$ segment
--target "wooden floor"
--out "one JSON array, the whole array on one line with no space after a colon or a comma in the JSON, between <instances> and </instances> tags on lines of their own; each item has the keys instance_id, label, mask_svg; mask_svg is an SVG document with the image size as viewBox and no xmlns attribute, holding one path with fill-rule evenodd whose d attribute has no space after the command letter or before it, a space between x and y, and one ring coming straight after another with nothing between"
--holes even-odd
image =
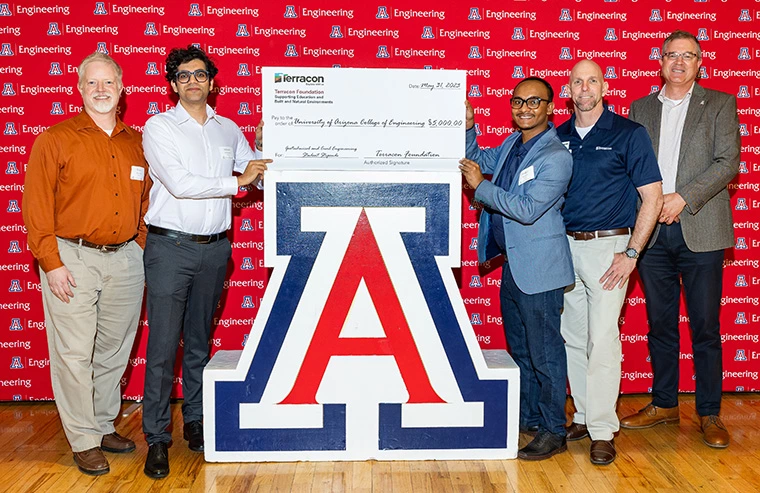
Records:
<instances>
[{"instance_id":1,"label":"wooden floor","mask_svg":"<svg viewBox=\"0 0 760 493\"><path fill-rule=\"evenodd\" d=\"M119 432L137 441L137 452L121 455L107 454L111 465L111 473L95 478L81 474L75 466L53 403L0 403L0 491L19 492L54 492L237 491L392 492L500 491L538 492L545 491L586 492L638 491L645 492L677 492L694 491L747 492L760 491L760 394L725 394L722 416L731 433L731 446L723 450L711 449L702 443L695 417L693 396L681 396L681 424L661 425L648 430L635 431L623 430L616 439L618 458L611 466L593 466L588 459L589 439L568 444L568 452L540 462L506 461L349 462L212 464L204 462L202 455L190 452L181 436L181 426L174 428L175 443L170 449L171 474L168 478L156 481L145 477L143 467L147 448L141 433L141 413L139 409L125 417L117 427ZM648 396L625 396L620 399L619 414L625 415L642 407L649 401ZM181 423L179 404L173 404L174 422ZM521 437L521 447L528 440Z\"/></svg>"}]
</instances>

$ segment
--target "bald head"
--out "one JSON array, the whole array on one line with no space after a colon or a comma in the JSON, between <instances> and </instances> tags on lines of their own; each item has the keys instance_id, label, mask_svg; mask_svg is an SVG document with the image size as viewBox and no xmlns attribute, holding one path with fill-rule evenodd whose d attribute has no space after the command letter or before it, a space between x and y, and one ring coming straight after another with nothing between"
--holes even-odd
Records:
<instances>
[{"instance_id":1,"label":"bald head","mask_svg":"<svg viewBox=\"0 0 760 493\"><path fill-rule=\"evenodd\" d=\"M569 87L577 116L583 113L590 113L584 117L592 116L594 122L600 116L603 110L602 104L602 100L607 91L608 84L604 81L602 71L599 65L591 60L582 60L575 65L571 71L569 83Z\"/></svg>"}]
</instances>

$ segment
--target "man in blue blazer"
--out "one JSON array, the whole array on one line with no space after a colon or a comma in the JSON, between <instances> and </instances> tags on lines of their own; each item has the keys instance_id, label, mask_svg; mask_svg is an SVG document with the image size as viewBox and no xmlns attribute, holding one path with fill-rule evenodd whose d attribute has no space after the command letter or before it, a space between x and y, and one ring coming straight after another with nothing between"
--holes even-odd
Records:
<instances>
[{"instance_id":1,"label":"man in blue blazer","mask_svg":"<svg viewBox=\"0 0 760 493\"><path fill-rule=\"evenodd\" d=\"M553 125L548 120L554 109L552 88L544 79L530 77L518 83L510 100L514 122L520 131L511 135L497 148L481 150L477 144L473 108L466 102L466 158L460 161L460 168L467 182L475 191L475 199L484 205L479 221L478 260L483 262L499 254L505 255L500 292L501 309L507 339L512 356L520 369L521 380L520 426L523 431L537 431L535 438L518 452L518 457L525 460L543 460L566 450L565 411L567 368L565 350L560 331L560 319L564 288L574 282L573 268L563 219L560 212L572 171L572 157L559 140ZM492 181L484 180L483 172L493 175Z\"/></svg>"}]
</instances>

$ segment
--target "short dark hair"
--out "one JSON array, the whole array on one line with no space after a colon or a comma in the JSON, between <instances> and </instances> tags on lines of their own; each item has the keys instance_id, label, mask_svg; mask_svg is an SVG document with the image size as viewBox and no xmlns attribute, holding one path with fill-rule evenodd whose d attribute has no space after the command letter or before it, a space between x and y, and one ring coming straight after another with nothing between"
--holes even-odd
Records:
<instances>
[{"instance_id":1,"label":"short dark hair","mask_svg":"<svg viewBox=\"0 0 760 493\"><path fill-rule=\"evenodd\" d=\"M548 92L548 102L552 102L554 95L554 91L552 87L545 79L537 77L528 77L523 79L516 85L514 89L516 90L518 86L526 82L533 81L539 82L543 84L546 88Z\"/></svg>"},{"instance_id":2,"label":"short dark hair","mask_svg":"<svg viewBox=\"0 0 760 493\"><path fill-rule=\"evenodd\" d=\"M687 31L681 30L676 30L671 33L663 42L662 49L663 55L665 52L665 50L668 44L673 41L679 39L685 39L690 40L694 42L697 48L697 58L700 59L702 58L702 53L700 44L698 39L691 33Z\"/></svg>"},{"instance_id":3,"label":"short dark hair","mask_svg":"<svg viewBox=\"0 0 760 493\"><path fill-rule=\"evenodd\" d=\"M196 46L191 44L184 48L173 48L168 55L166 59L166 80L171 83L175 81L177 76L179 66L196 59L204 62L206 69L209 73L209 79L213 79L218 74L218 70L214 63L206 54L203 50Z\"/></svg>"}]
</instances>

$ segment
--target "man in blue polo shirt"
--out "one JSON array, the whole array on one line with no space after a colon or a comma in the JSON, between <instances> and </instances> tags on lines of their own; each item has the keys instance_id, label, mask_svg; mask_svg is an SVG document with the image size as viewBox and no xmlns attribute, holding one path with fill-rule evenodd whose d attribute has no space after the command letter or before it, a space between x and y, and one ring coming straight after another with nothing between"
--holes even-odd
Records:
<instances>
[{"instance_id":1,"label":"man in blue polo shirt","mask_svg":"<svg viewBox=\"0 0 760 493\"><path fill-rule=\"evenodd\" d=\"M567 354L569 384L577 411L567 431L567 439L572 441L591 436L590 461L602 465L611 463L616 457L613 436L620 428L615 409L620 386L622 350L619 336L618 319L626 294L628 279L655 225L663 203L661 177L646 129L640 125L607 111L602 101L608 87L599 66L591 60L582 60L571 71L569 86L574 105L574 114L570 120L557 128L558 137L573 155L573 172L563 211L575 272L575 286L565 293L561 326ZM637 201L641 198L641 206L637 216Z\"/></svg>"},{"instance_id":2,"label":"man in blue polo shirt","mask_svg":"<svg viewBox=\"0 0 760 493\"><path fill-rule=\"evenodd\" d=\"M560 211L572 170L572 158L558 139L553 125L548 120L554 109L553 90L544 79L530 77L519 82L510 101L513 120L520 131L512 134L499 147L481 150L476 139L473 108L467 103L466 122L466 158L460 161L460 168L467 182L475 191L475 199L484 206L480 216L478 238L478 259L481 263L499 254L504 254L500 299L507 341L513 358L520 369L520 428L526 431L537 431L535 438L517 453L522 460L543 460L566 450L565 413L567 370L560 324L564 288L573 282L573 272L563 220ZM493 181L485 180L481 170L493 174Z\"/></svg>"}]
</instances>

